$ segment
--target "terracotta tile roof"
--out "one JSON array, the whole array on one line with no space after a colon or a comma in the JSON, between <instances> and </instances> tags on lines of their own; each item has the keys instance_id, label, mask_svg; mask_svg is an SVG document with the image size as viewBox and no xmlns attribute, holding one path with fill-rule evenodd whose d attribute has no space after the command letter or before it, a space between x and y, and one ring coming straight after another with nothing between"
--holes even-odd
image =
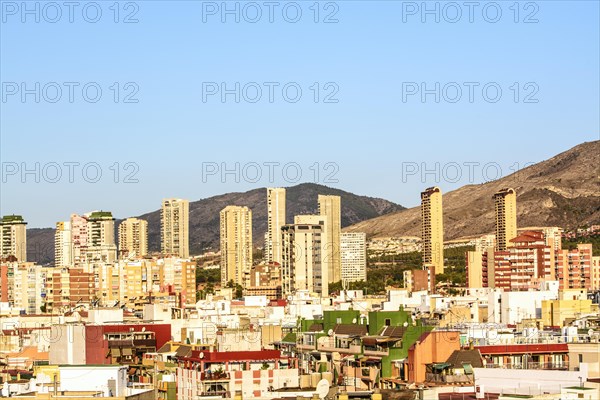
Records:
<instances>
[{"instance_id":1,"label":"terracotta tile roof","mask_svg":"<svg viewBox=\"0 0 600 400\"><path fill-rule=\"evenodd\" d=\"M462 368L464 363L468 363L475 368L483 368L483 360L480 352L477 348L472 350L455 350L450 356L446 362L450 364L455 368Z\"/></svg>"},{"instance_id":2,"label":"terracotta tile roof","mask_svg":"<svg viewBox=\"0 0 600 400\"><path fill-rule=\"evenodd\" d=\"M192 352L192 347L187 345L182 345L177 348L175 356L178 357L187 357L191 356Z\"/></svg>"},{"instance_id":3,"label":"terracotta tile roof","mask_svg":"<svg viewBox=\"0 0 600 400\"><path fill-rule=\"evenodd\" d=\"M323 324L315 323L311 325L308 330L310 332L322 332L323 330Z\"/></svg>"},{"instance_id":4,"label":"terracotta tile roof","mask_svg":"<svg viewBox=\"0 0 600 400\"><path fill-rule=\"evenodd\" d=\"M406 332L406 328L402 326L384 326L381 331L380 330L379 336L385 336L397 338L401 338L403 337L405 332Z\"/></svg>"},{"instance_id":5,"label":"terracotta tile roof","mask_svg":"<svg viewBox=\"0 0 600 400\"><path fill-rule=\"evenodd\" d=\"M363 336L367 334L367 328L365 325L347 324L337 324L334 329L334 333L338 335L359 336Z\"/></svg>"}]
</instances>

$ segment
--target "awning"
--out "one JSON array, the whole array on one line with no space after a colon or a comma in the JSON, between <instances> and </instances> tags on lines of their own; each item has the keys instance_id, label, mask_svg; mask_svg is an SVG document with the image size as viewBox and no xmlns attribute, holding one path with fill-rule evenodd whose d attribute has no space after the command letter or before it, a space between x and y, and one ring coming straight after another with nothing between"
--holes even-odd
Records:
<instances>
[{"instance_id":1,"label":"awning","mask_svg":"<svg viewBox=\"0 0 600 400\"><path fill-rule=\"evenodd\" d=\"M111 347L110 352L111 357L120 357L121 355L120 349L118 348L112 348Z\"/></svg>"},{"instance_id":2,"label":"awning","mask_svg":"<svg viewBox=\"0 0 600 400\"><path fill-rule=\"evenodd\" d=\"M442 370L451 366L451 364L449 363L443 362L445 363L436 363L432 364L432 368L438 370Z\"/></svg>"},{"instance_id":3,"label":"awning","mask_svg":"<svg viewBox=\"0 0 600 400\"><path fill-rule=\"evenodd\" d=\"M131 356L133 353L131 348L123 348L122 351L122 355L125 356Z\"/></svg>"},{"instance_id":4,"label":"awning","mask_svg":"<svg viewBox=\"0 0 600 400\"><path fill-rule=\"evenodd\" d=\"M463 366L465 374L472 374L474 373L472 365L469 363L463 363Z\"/></svg>"}]
</instances>

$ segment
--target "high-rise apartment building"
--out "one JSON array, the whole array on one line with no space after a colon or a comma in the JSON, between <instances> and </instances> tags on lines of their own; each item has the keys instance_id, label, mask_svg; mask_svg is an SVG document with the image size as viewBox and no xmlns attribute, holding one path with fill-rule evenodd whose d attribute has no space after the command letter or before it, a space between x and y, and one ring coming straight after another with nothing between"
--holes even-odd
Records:
<instances>
[{"instance_id":1,"label":"high-rise apartment building","mask_svg":"<svg viewBox=\"0 0 600 400\"><path fill-rule=\"evenodd\" d=\"M321 252L322 241L325 224L313 223L299 223L298 216L293 224L282 226L282 265L281 269L282 281L282 295L289 295L301 290L306 290L310 292L319 294L323 297L327 297L329 281L327 277L328 271L322 264L323 256ZM308 216L302 216L306 222ZM316 219L321 216L312 216Z\"/></svg>"},{"instance_id":2,"label":"high-rise apartment building","mask_svg":"<svg viewBox=\"0 0 600 400\"><path fill-rule=\"evenodd\" d=\"M87 217L74 214L72 214L70 219L72 255L71 256L73 266L78 267L82 265L86 262L86 256L88 244L88 234L89 230Z\"/></svg>"},{"instance_id":3,"label":"high-rise apartment building","mask_svg":"<svg viewBox=\"0 0 600 400\"><path fill-rule=\"evenodd\" d=\"M71 268L56 268L47 272L46 283L46 309L48 313L59 312L64 312L74 308L81 304L82 305L89 304L94 298L96 291L94 287L94 274L85 272L81 269Z\"/></svg>"},{"instance_id":4,"label":"high-rise apartment building","mask_svg":"<svg viewBox=\"0 0 600 400\"><path fill-rule=\"evenodd\" d=\"M55 267L70 267L73 263L73 255L71 239L71 225L70 221L62 221L56 223L55 240Z\"/></svg>"},{"instance_id":5,"label":"high-rise apartment building","mask_svg":"<svg viewBox=\"0 0 600 400\"><path fill-rule=\"evenodd\" d=\"M117 259L117 249L115 241L115 230L114 219L111 212L105 211L94 211L86 214L88 229L88 238L86 256L86 264L111 263Z\"/></svg>"},{"instance_id":6,"label":"high-rise apartment building","mask_svg":"<svg viewBox=\"0 0 600 400\"><path fill-rule=\"evenodd\" d=\"M516 193L514 189L510 188L504 188L493 195L495 205L496 227L496 251L505 251L511 244L511 240L517 236L516 200Z\"/></svg>"},{"instance_id":7,"label":"high-rise apartment building","mask_svg":"<svg viewBox=\"0 0 600 400\"><path fill-rule=\"evenodd\" d=\"M161 215L161 252L166 255L172 255L184 258L189 258L189 201L182 199L165 199L162 204Z\"/></svg>"},{"instance_id":8,"label":"high-rise apartment building","mask_svg":"<svg viewBox=\"0 0 600 400\"><path fill-rule=\"evenodd\" d=\"M5 215L0 221L0 258L15 257L17 262L26 262L27 247L26 240L26 223L21 215Z\"/></svg>"},{"instance_id":9,"label":"high-rise apartment building","mask_svg":"<svg viewBox=\"0 0 600 400\"><path fill-rule=\"evenodd\" d=\"M229 281L244 286L248 286L248 280L253 261L252 234L252 211L247 207L243 206L226 206L220 213L220 239L221 261L221 277L222 285L225 286Z\"/></svg>"},{"instance_id":10,"label":"high-rise apartment building","mask_svg":"<svg viewBox=\"0 0 600 400\"><path fill-rule=\"evenodd\" d=\"M424 267L429 268L433 267L435 274L440 274L444 272L443 235L443 219L442 194L439 187L430 187L421 193L422 236L422 254Z\"/></svg>"},{"instance_id":11,"label":"high-rise apartment building","mask_svg":"<svg viewBox=\"0 0 600 400\"><path fill-rule=\"evenodd\" d=\"M341 280L341 255L340 248L341 226L341 200L340 196L330 195L318 195L318 205L319 215L326 217L325 229L323 235L321 243L321 251L325 260L327 260L328 276L328 282L337 282Z\"/></svg>"},{"instance_id":12,"label":"high-rise apartment building","mask_svg":"<svg viewBox=\"0 0 600 400\"><path fill-rule=\"evenodd\" d=\"M119 226L119 252L120 256L125 257L133 255L138 256L145 256L148 252L148 225L147 221L136 218L126 218Z\"/></svg>"},{"instance_id":13,"label":"high-rise apartment building","mask_svg":"<svg viewBox=\"0 0 600 400\"><path fill-rule=\"evenodd\" d=\"M367 277L366 242L366 233L353 232L355 233L342 233L341 236L340 246L341 258L341 278L342 282L351 282L366 281Z\"/></svg>"},{"instance_id":14,"label":"high-rise apartment building","mask_svg":"<svg viewBox=\"0 0 600 400\"><path fill-rule=\"evenodd\" d=\"M265 238L265 259L267 263L271 263L275 262L281 264L281 256L282 252L281 247L281 227L286 224L286 188L267 188L267 230Z\"/></svg>"}]
</instances>

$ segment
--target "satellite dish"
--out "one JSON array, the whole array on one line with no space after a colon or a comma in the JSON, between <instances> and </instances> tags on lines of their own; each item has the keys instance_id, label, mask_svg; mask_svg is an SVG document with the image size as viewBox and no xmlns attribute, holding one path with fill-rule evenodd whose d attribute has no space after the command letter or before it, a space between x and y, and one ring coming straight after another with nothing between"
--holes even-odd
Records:
<instances>
[{"instance_id":1,"label":"satellite dish","mask_svg":"<svg viewBox=\"0 0 600 400\"><path fill-rule=\"evenodd\" d=\"M204 352L200 352L199 354L199 358L202 359L203 359L205 355L204 356Z\"/></svg>"},{"instance_id":2,"label":"satellite dish","mask_svg":"<svg viewBox=\"0 0 600 400\"><path fill-rule=\"evenodd\" d=\"M403 326L406 327L408 326L408 322L404 322Z\"/></svg>"},{"instance_id":3,"label":"satellite dish","mask_svg":"<svg viewBox=\"0 0 600 400\"><path fill-rule=\"evenodd\" d=\"M357 323L357 319L355 317L352 321L353 324L356 324Z\"/></svg>"},{"instance_id":4,"label":"satellite dish","mask_svg":"<svg viewBox=\"0 0 600 400\"><path fill-rule=\"evenodd\" d=\"M318 395L320 399L324 399L328 395L330 386L328 381L325 379L321 379L318 383L316 387L315 393L318 394Z\"/></svg>"},{"instance_id":5,"label":"satellite dish","mask_svg":"<svg viewBox=\"0 0 600 400\"><path fill-rule=\"evenodd\" d=\"M333 335L333 331L334 330L330 329L328 331L328 336L332 336Z\"/></svg>"}]
</instances>

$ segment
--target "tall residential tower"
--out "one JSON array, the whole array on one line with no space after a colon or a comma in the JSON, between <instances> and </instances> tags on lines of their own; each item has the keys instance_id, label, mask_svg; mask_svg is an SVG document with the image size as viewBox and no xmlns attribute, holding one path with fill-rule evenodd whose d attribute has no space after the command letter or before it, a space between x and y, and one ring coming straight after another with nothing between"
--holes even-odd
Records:
<instances>
[{"instance_id":1,"label":"tall residential tower","mask_svg":"<svg viewBox=\"0 0 600 400\"><path fill-rule=\"evenodd\" d=\"M189 201L182 199L165 199L162 204L161 215L161 252L165 255L169 254L183 258L189 258Z\"/></svg>"},{"instance_id":2,"label":"tall residential tower","mask_svg":"<svg viewBox=\"0 0 600 400\"><path fill-rule=\"evenodd\" d=\"M439 187L430 187L421 193L422 234L422 249L423 263L425 267L432 265L436 275L444 272L443 237L443 223L442 194Z\"/></svg>"},{"instance_id":3,"label":"tall residential tower","mask_svg":"<svg viewBox=\"0 0 600 400\"><path fill-rule=\"evenodd\" d=\"M282 260L281 237L281 228L286 222L286 188L267 188L267 230L265 240L265 260L269 263L275 262L281 264Z\"/></svg>"},{"instance_id":4,"label":"tall residential tower","mask_svg":"<svg viewBox=\"0 0 600 400\"><path fill-rule=\"evenodd\" d=\"M221 280L223 288L229 281L244 286L248 286L248 280L253 261L252 234L252 212L248 207L234 206L226 206L220 213L220 239L221 261Z\"/></svg>"},{"instance_id":5,"label":"tall residential tower","mask_svg":"<svg viewBox=\"0 0 600 400\"><path fill-rule=\"evenodd\" d=\"M136 218L126 218L119 226L119 252L121 256L126 256L134 254L137 256L145 256L148 252L148 225L147 221Z\"/></svg>"},{"instance_id":6,"label":"tall residential tower","mask_svg":"<svg viewBox=\"0 0 600 400\"><path fill-rule=\"evenodd\" d=\"M496 225L496 251L505 251L511 244L510 240L517 237L516 199L516 193L514 189L510 188L505 188L495 193L493 197L495 205Z\"/></svg>"},{"instance_id":7,"label":"tall residential tower","mask_svg":"<svg viewBox=\"0 0 600 400\"><path fill-rule=\"evenodd\" d=\"M5 258L12 256L16 258L18 262L26 262L26 255L27 251L26 240L26 223L21 215L5 215L0 221L0 258Z\"/></svg>"},{"instance_id":8,"label":"tall residential tower","mask_svg":"<svg viewBox=\"0 0 600 400\"><path fill-rule=\"evenodd\" d=\"M318 204L319 214L325 217L325 225L323 235L321 242L321 250L323 254L323 258L328 261L328 276L329 282L337 282L341 280L341 254L340 250L341 224L341 200L340 196L330 195L318 195Z\"/></svg>"}]
</instances>

